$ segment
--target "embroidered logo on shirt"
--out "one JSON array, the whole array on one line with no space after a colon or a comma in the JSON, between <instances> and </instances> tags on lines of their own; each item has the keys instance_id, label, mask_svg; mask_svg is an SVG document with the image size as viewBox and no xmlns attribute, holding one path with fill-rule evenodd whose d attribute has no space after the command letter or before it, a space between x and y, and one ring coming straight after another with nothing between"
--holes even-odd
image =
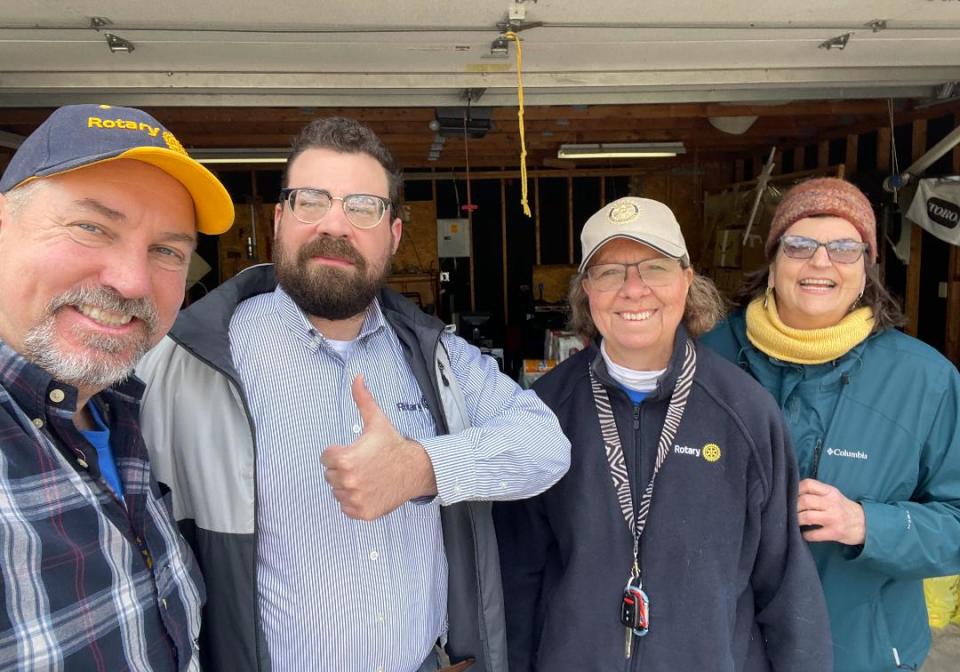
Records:
<instances>
[{"instance_id":1,"label":"embroidered logo on shirt","mask_svg":"<svg viewBox=\"0 0 960 672\"><path fill-rule=\"evenodd\" d=\"M720 460L722 454L719 446L715 443L707 443L701 448L695 448L688 446L675 444L673 448L674 454L683 455L699 458L703 458L707 463L714 463Z\"/></svg>"},{"instance_id":2,"label":"embroidered logo on shirt","mask_svg":"<svg viewBox=\"0 0 960 672\"><path fill-rule=\"evenodd\" d=\"M839 457L862 460L868 460L869 455L862 451L850 451L842 449L828 448L826 452L828 456Z\"/></svg>"},{"instance_id":3,"label":"embroidered logo on shirt","mask_svg":"<svg viewBox=\"0 0 960 672\"><path fill-rule=\"evenodd\" d=\"M407 402L401 401L396 404L398 410L414 412L418 411L429 412L429 406L425 397L418 402Z\"/></svg>"},{"instance_id":4,"label":"embroidered logo on shirt","mask_svg":"<svg viewBox=\"0 0 960 672\"><path fill-rule=\"evenodd\" d=\"M702 449L703 458L708 462L713 463L718 461L721 457L721 451L719 446L714 443L707 443Z\"/></svg>"}]
</instances>

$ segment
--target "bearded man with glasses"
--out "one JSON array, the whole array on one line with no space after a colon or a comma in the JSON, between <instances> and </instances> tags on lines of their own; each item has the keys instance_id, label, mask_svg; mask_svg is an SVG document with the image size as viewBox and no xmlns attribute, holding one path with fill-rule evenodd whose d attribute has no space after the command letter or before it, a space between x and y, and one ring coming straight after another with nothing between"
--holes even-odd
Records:
<instances>
[{"instance_id":1,"label":"bearded man with glasses","mask_svg":"<svg viewBox=\"0 0 960 672\"><path fill-rule=\"evenodd\" d=\"M215 670L349 670L434 671L449 658L457 670L506 671L502 596L490 500L525 498L549 488L569 466L569 445L555 418L532 392L524 391L498 371L497 364L383 285L403 230L397 211L401 178L388 151L371 130L350 119L334 118L311 122L295 140L275 214L274 264L249 268L182 313L169 338L152 351L137 372L149 383L143 406L146 441L173 491L175 510L210 580L200 646L205 667Z\"/></svg>"},{"instance_id":2,"label":"bearded man with glasses","mask_svg":"<svg viewBox=\"0 0 960 672\"><path fill-rule=\"evenodd\" d=\"M799 524L814 556L826 598L833 639L834 671L853 672L920 668L931 644L921 579L960 572L960 376L953 364L927 345L895 329L904 322L899 307L882 285L877 266L878 244L875 216L869 200L856 186L834 177L803 181L786 194L776 210L766 245L767 265L752 276L738 298L741 308L702 340L745 369L775 397L784 412L797 455L801 477L797 507Z\"/></svg>"}]
</instances>

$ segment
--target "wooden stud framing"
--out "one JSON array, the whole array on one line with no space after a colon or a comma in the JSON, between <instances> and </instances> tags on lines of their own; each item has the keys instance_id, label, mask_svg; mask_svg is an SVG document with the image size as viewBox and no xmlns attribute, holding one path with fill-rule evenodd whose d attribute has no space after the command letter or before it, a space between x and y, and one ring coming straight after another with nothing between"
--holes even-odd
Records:
<instances>
[{"instance_id":1,"label":"wooden stud framing","mask_svg":"<svg viewBox=\"0 0 960 672\"><path fill-rule=\"evenodd\" d=\"M508 251L507 228L506 199L506 180L500 179L500 185L501 207L501 225L502 247L503 262L502 266L503 282L503 310L504 324L508 324L509 304L508 277Z\"/></svg>"},{"instance_id":2,"label":"wooden stud framing","mask_svg":"<svg viewBox=\"0 0 960 672\"><path fill-rule=\"evenodd\" d=\"M889 172L891 164L891 132L889 128L879 128L877 131L877 139L876 170L884 172ZM878 273L881 281L885 281L886 275L887 253L887 246L883 237L887 232L878 230Z\"/></svg>"},{"instance_id":3,"label":"wooden stud framing","mask_svg":"<svg viewBox=\"0 0 960 672\"><path fill-rule=\"evenodd\" d=\"M567 177L568 193L568 263L572 265L575 257L574 242L574 223L573 200L573 177Z\"/></svg>"},{"instance_id":4,"label":"wooden stud framing","mask_svg":"<svg viewBox=\"0 0 960 672\"><path fill-rule=\"evenodd\" d=\"M847 176L857 174L858 170L858 146L859 136L855 134L851 134L846 137L845 154L845 168Z\"/></svg>"},{"instance_id":5,"label":"wooden stud framing","mask_svg":"<svg viewBox=\"0 0 960 672\"><path fill-rule=\"evenodd\" d=\"M468 211L467 215L470 232L469 241L470 247L469 251L470 269L470 311L476 311L476 261L474 253L473 239L476 234L474 227L472 215L472 211ZM457 213L457 218L461 214ZM434 179L434 184L437 182ZM436 194L434 196L436 200Z\"/></svg>"},{"instance_id":6,"label":"wooden stud framing","mask_svg":"<svg viewBox=\"0 0 960 672\"><path fill-rule=\"evenodd\" d=\"M960 365L960 248L951 244L948 268L947 281L948 285L947 294L946 320L945 355L956 364ZM960 173L960 146L953 148L952 157L952 169L954 174ZM960 118L955 116L955 122Z\"/></svg>"},{"instance_id":7,"label":"wooden stud framing","mask_svg":"<svg viewBox=\"0 0 960 672\"><path fill-rule=\"evenodd\" d=\"M805 169L805 151L806 149L804 145L800 145L794 148L794 158L792 171L800 171Z\"/></svg>"},{"instance_id":8,"label":"wooden stud framing","mask_svg":"<svg viewBox=\"0 0 960 672\"><path fill-rule=\"evenodd\" d=\"M889 171L891 163L891 132L889 128L879 128L877 131L877 171Z\"/></svg>"},{"instance_id":9,"label":"wooden stud framing","mask_svg":"<svg viewBox=\"0 0 960 672\"><path fill-rule=\"evenodd\" d=\"M535 263L539 266L541 263L541 226L540 203L540 195L539 178L534 178L534 196L535 218Z\"/></svg>"},{"instance_id":10,"label":"wooden stud framing","mask_svg":"<svg viewBox=\"0 0 960 672\"><path fill-rule=\"evenodd\" d=\"M905 327L906 333L912 336L917 336L918 332L921 268L923 236L923 228L914 224L911 228L911 237L910 258L907 273L907 280L905 304L907 323ZM919 158L926 151L927 119L914 120L912 127L912 153L911 162Z\"/></svg>"}]
</instances>

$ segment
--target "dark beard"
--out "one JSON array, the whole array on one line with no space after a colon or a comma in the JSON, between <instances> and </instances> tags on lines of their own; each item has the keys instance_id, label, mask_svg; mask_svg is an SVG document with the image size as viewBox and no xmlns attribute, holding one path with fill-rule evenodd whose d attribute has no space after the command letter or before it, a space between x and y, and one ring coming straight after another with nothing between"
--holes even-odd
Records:
<instances>
[{"instance_id":1,"label":"dark beard","mask_svg":"<svg viewBox=\"0 0 960 672\"><path fill-rule=\"evenodd\" d=\"M301 247L293 260L278 240L274 246L274 260L277 279L286 292L306 314L328 320L344 320L362 313L372 301L384 282L392 255L386 259L381 268L374 268L372 273L368 273L368 263L345 239L322 236ZM321 266L309 268L310 259L317 256L343 259L355 265L355 271Z\"/></svg>"}]
</instances>

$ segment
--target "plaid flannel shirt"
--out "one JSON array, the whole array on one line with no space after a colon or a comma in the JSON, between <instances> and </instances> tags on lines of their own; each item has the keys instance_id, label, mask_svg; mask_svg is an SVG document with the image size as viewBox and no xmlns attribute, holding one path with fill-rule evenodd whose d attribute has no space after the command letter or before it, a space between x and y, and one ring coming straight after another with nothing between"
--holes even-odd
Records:
<instances>
[{"instance_id":1,"label":"plaid flannel shirt","mask_svg":"<svg viewBox=\"0 0 960 672\"><path fill-rule=\"evenodd\" d=\"M72 423L78 392L26 361L0 340L0 670L199 670L196 645L205 590L194 557L177 531L169 497L151 476L137 417L143 384L133 379L100 393L94 400L111 430L111 443L125 494L125 505L116 498L100 474L95 450Z\"/></svg>"}]
</instances>

